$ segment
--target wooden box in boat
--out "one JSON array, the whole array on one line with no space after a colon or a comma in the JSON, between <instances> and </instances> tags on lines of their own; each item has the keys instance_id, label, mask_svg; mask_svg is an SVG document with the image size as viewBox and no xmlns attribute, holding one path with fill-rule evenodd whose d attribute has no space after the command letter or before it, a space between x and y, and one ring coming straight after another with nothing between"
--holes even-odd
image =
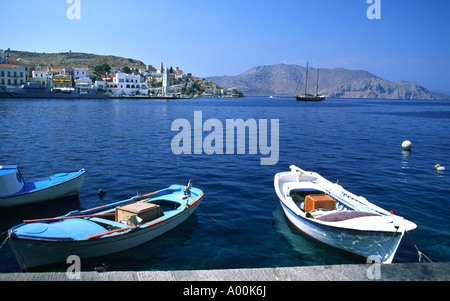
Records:
<instances>
[{"instance_id":1,"label":"wooden box in boat","mask_svg":"<svg viewBox=\"0 0 450 301\"><path fill-rule=\"evenodd\" d=\"M147 203L143 201L139 201L134 203L122 206L116 207L116 222L124 221L130 225L134 225L138 223L145 223L155 219L163 215L162 211L159 205L150 203ZM135 218L138 217L138 219Z\"/></svg>"},{"instance_id":2,"label":"wooden box in boat","mask_svg":"<svg viewBox=\"0 0 450 301\"><path fill-rule=\"evenodd\" d=\"M304 206L305 210L305 213L308 213L312 211L320 208L323 209L328 209L332 210L336 209L336 202L334 199L327 195L321 195L315 194L317 195L307 195L305 198Z\"/></svg>"}]
</instances>

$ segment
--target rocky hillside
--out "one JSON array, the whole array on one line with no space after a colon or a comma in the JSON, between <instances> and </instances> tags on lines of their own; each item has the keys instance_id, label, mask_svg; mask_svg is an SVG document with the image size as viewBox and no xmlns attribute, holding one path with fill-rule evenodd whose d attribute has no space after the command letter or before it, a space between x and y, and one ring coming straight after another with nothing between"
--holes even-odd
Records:
<instances>
[{"instance_id":1,"label":"rocky hillside","mask_svg":"<svg viewBox=\"0 0 450 301\"><path fill-rule=\"evenodd\" d=\"M368 72L363 70L351 70L340 68L334 69L319 69L319 85L318 94L324 94L329 97L342 98L373 98L396 99L450 99L450 96L440 93L434 93L412 82L401 81L395 82L390 82ZM277 64L279 65L261 66L252 68L246 72L237 76L223 76L209 77L208 79L213 81L225 88L234 87L248 96L267 96L271 95L282 96L292 96L305 93L305 68L301 66L295 65ZM308 83L308 88L307 93L314 94L318 70L314 68L309 68Z\"/></svg>"},{"instance_id":2,"label":"rocky hillside","mask_svg":"<svg viewBox=\"0 0 450 301\"><path fill-rule=\"evenodd\" d=\"M105 63L112 67L117 67L120 69L126 66L130 68L135 68L142 69L147 66L142 62L134 59L107 55L100 55L75 52L53 53L42 53L10 50L8 53L9 57L21 58L32 62L43 67L47 67L62 68L71 66L74 67L84 67L93 68L98 65Z\"/></svg>"}]
</instances>

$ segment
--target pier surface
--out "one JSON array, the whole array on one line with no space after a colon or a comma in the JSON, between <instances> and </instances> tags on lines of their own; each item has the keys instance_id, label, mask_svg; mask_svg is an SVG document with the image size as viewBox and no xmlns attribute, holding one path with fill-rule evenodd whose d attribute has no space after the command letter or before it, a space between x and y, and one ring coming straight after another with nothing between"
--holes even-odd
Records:
<instances>
[{"instance_id":1,"label":"pier surface","mask_svg":"<svg viewBox=\"0 0 450 301\"><path fill-rule=\"evenodd\" d=\"M292 267L266 268L244 269L202 270L153 271L107 272L102 273L96 272L81 272L79 280L84 281L450 281L450 262L442 263L397 263L385 265L358 264L350 265L339 265ZM70 280L65 272L49 272L45 273L0 273L0 281L65 281Z\"/></svg>"}]
</instances>

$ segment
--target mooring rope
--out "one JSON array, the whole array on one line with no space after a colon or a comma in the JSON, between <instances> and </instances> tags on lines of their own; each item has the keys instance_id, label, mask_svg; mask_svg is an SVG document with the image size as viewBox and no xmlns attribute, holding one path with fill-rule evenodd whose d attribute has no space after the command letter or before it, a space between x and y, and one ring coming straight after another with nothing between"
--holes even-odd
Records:
<instances>
[{"instance_id":1,"label":"mooring rope","mask_svg":"<svg viewBox=\"0 0 450 301\"><path fill-rule=\"evenodd\" d=\"M413 244L417 251L419 256L419 260L417 261L421 262L422 260L422 255L430 262L434 262L431 259L422 252L419 249L413 240L411 236L408 232L406 233L410 236L408 236ZM425 262L425 260L422 261Z\"/></svg>"},{"instance_id":2,"label":"mooring rope","mask_svg":"<svg viewBox=\"0 0 450 301\"><path fill-rule=\"evenodd\" d=\"M49 176L41 178L36 178L29 174L27 171L22 168L18 169L20 173L22 173L26 174L26 175L34 180L42 180L52 177L50 176Z\"/></svg>"},{"instance_id":3,"label":"mooring rope","mask_svg":"<svg viewBox=\"0 0 450 301\"><path fill-rule=\"evenodd\" d=\"M389 250L393 240L395 236L399 229L399 227L397 226L395 226L396 230L393 234L390 242L382 258L381 257L381 262L383 262L384 258Z\"/></svg>"},{"instance_id":4,"label":"mooring rope","mask_svg":"<svg viewBox=\"0 0 450 301\"><path fill-rule=\"evenodd\" d=\"M9 233L8 231L8 234L5 239L0 246L0 250L3 246L7 241L7 240L11 238L12 232L11 230Z\"/></svg>"}]
</instances>

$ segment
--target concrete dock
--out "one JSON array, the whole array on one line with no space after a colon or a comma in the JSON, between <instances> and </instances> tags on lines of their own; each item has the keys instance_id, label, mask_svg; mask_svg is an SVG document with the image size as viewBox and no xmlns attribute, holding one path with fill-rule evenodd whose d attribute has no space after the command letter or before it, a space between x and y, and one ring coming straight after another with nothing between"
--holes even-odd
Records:
<instances>
[{"instance_id":1,"label":"concrete dock","mask_svg":"<svg viewBox=\"0 0 450 301\"><path fill-rule=\"evenodd\" d=\"M397 263L385 265L375 264L334 265L322 266L288 267L244 269L200 270L170 271L143 271L121 272L81 272L78 279L73 280L90 281L202 281L450 281L450 262L438 263L421 263ZM50 272L48 273L6 273L0 274L0 281L65 281L70 280L65 272Z\"/></svg>"}]
</instances>

